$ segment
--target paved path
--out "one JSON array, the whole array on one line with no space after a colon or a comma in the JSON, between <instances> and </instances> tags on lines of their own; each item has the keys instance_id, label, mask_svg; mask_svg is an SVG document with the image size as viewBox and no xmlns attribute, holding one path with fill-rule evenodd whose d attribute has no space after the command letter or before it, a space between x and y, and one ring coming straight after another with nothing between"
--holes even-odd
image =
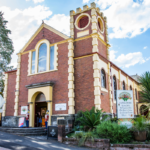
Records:
<instances>
[{"instance_id":1,"label":"paved path","mask_svg":"<svg viewBox=\"0 0 150 150\"><path fill-rule=\"evenodd\" d=\"M0 131L0 150L3 150L3 148L14 150L91 150L89 148L85 148L74 146L67 145L60 143L55 140L49 139L47 141L46 136L27 136L29 137L19 136L3 132Z\"/></svg>"}]
</instances>

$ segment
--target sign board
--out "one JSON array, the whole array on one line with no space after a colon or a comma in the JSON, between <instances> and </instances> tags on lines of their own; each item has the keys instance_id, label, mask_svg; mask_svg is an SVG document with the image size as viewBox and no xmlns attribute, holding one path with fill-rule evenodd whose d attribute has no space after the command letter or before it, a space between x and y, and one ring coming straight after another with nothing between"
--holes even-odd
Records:
<instances>
[{"instance_id":1,"label":"sign board","mask_svg":"<svg viewBox=\"0 0 150 150\"><path fill-rule=\"evenodd\" d=\"M21 106L21 114L27 114L28 110L28 106Z\"/></svg>"},{"instance_id":2,"label":"sign board","mask_svg":"<svg viewBox=\"0 0 150 150\"><path fill-rule=\"evenodd\" d=\"M20 119L19 117L19 127L26 127L26 122L25 117L21 117Z\"/></svg>"},{"instance_id":3,"label":"sign board","mask_svg":"<svg viewBox=\"0 0 150 150\"><path fill-rule=\"evenodd\" d=\"M59 104L55 104L55 111L67 110L66 109L66 103L61 103Z\"/></svg>"},{"instance_id":4,"label":"sign board","mask_svg":"<svg viewBox=\"0 0 150 150\"><path fill-rule=\"evenodd\" d=\"M117 105L116 103L117 107L117 118L134 118L134 114L133 99L133 92L130 90L117 90Z\"/></svg>"},{"instance_id":5,"label":"sign board","mask_svg":"<svg viewBox=\"0 0 150 150\"><path fill-rule=\"evenodd\" d=\"M5 102L4 98L0 95L0 113L4 112L3 111L3 106Z\"/></svg>"},{"instance_id":6,"label":"sign board","mask_svg":"<svg viewBox=\"0 0 150 150\"><path fill-rule=\"evenodd\" d=\"M119 125L125 125L128 129L132 127L134 121L130 118L129 119L127 118L123 119L119 119L118 122Z\"/></svg>"},{"instance_id":7,"label":"sign board","mask_svg":"<svg viewBox=\"0 0 150 150\"><path fill-rule=\"evenodd\" d=\"M50 138L55 138L55 140L58 136L58 127L56 126L48 126L47 129L47 140L50 136Z\"/></svg>"}]
</instances>

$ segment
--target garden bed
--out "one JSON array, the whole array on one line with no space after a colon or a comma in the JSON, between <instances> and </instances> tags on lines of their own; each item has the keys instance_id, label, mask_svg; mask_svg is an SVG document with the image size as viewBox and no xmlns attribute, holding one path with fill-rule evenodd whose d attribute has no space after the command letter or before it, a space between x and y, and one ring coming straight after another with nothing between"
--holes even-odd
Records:
<instances>
[{"instance_id":1,"label":"garden bed","mask_svg":"<svg viewBox=\"0 0 150 150\"><path fill-rule=\"evenodd\" d=\"M111 144L110 150L150 150L150 144Z\"/></svg>"},{"instance_id":2,"label":"garden bed","mask_svg":"<svg viewBox=\"0 0 150 150\"><path fill-rule=\"evenodd\" d=\"M109 149L110 145L110 140L108 139L94 139L94 141L90 140L86 140L82 146L93 148L103 148L101 149L105 148ZM64 138L63 141L64 144L73 145L78 145L78 140L74 138Z\"/></svg>"}]
</instances>

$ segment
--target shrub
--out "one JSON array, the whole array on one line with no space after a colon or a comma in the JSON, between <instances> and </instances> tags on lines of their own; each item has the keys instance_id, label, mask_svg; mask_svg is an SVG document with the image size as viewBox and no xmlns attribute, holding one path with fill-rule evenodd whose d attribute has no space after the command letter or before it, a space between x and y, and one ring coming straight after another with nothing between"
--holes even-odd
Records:
<instances>
[{"instance_id":1,"label":"shrub","mask_svg":"<svg viewBox=\"0 0 150 150\"><path fill-rule=\"evenodd\" d=\"M128 130L126 126L122 126L117 124L118 123L113 123L110 121L104 121L106 122L102 122L98 127L97 125L96 132L100 138L105 138L110 139L110 142L113 143L125 143L130 142L132 136L130 130Z\"/></svg>"},{"instance_id":2,"label":"shrub","mask_svg":"<svg viewBox=\"0 0 150 150\"><path fill-rule=\"evenodd\" d=\"M94 106L90 111L86 110L87 111L82 112L82 116L80 111L80 114L81 116L77 118L76 121L77 122L82 126L84 126L84 130L86 127L87 131L88 129L89 131L95 129L93 128L97 128L95 127L100 124L107 116L106 116L102 119L103 112L101 111L103 110L97 110L96 108L96 111Z\"/></svg>"},{"instance_id":3,"label":"shrub","mask_svg":"<svg viewBox=\"0 0 150 150\"><path fill-rule=\"evenodd\" d=\"M134 124L131 130L134 131L148 131L148 125L146 121L146 118L144 116L140 116L134 119L132 120L134 120Z\"/></svg>"},{"instance_id":4,"label":"shrub","mask_svg":"<svg viewBox=\"0 0 150 150\"><path fill-rule=\"evenodd\" d=\"M94 142L94 138L97 138L97 135L90 131L91 132L81 132L73 134L72 137L76 138L78 141L78 145L81 146L85 143L86 140L92 140L90 141Z\"/></svg>"}]
</instances>

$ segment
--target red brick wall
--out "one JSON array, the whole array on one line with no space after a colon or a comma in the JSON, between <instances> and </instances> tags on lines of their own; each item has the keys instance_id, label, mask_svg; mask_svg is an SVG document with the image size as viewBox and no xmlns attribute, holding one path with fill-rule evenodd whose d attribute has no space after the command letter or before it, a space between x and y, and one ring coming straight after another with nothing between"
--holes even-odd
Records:
<instances>
[{"instance_id":1,"label":"red brick wall","mask_svg":"<svg viewBox=\"0 0 150 150\"><path fill-rule=\"evenodd\" d=\"M20 79L20 86L19 105L23 106L28 104L28 89L24 86L30 84L42 82L50 81L54 82L53 93L53 114L67 114L68 112L68 110L64 111L55 111L55 104L58 103L66 103L68 107L68 43L63 43L65 44L59 44L58 47L58 71L50 72L36 75L28 76L27 77L28 63L28 54L25 54L21 56L21 60ZM19 109L19 116L20 114L20 107Z\"/></svg>"},{"instance_id":2,"label":"red brick wall","mask_svg":"<svg viewBox=\"0 0 150 150\"><path fill-rule=\"evenodd\" d=\"M6 110L6 116L14 116L14 112L15 98L15 93L16 79L16 70L15 72L9 73L8 74L8 80L7 91L7 95Z\"/></svg>"},{"instance_id":3,"label":"red brick wall","mask_svg":"<svg viewBox=\"0 0 150 150\"><path fill-rule=\"evenodd\" d=\"M92 47L93 49L92 42L92 38L88 38L86 39L74 42L74 57L76 57L84 55L91 54L92 52Z\"/></svg>"},{"instance_id":4,"label":"red brick wall","mask_svg":"<svg viewBox=\"0 0 150 150\"><path fill-rule=\"evenodd\" d=\"M74 63L75 65L75 74L74 72L75 80L75 110L76 114L79 110L85 111L85 109L91 110L90 109L94 106L94 86L93 69L93 65L92 56L83 58L79 59L76 59Z\"/></svg>"},{"instance_id":5,"label":"red brick wall","mask_svg":"<svg viewBox=\"0 0 150 150\"><path fill-rule=\"evenodd\" d=\"M105 94L100 96L101 98L101 107L103 110L104 111L108 113L110 112L110 105L109 96L109 92L108 94L109 90L108 77L108 75L105 71L106 75L106 90L108 90L108 91L108 92L103 91L101 89L101 93ZM100 74L101 74L101 73L100 72ZM100 81L100 83L101 83L101 82Z\"/></svg>"},{"instance_id":6,"label":"red brick wall","mask_svg":"<svg viewBox=\"0 0 150 150\"><path fill-rule=\"evenodd\" d=\"M42 39L47 39L50 43L51 44L64 40L65 39L60 36L49 30L45 28L43 28L33 40L28 46L25 50L26 51L30 51L28 50L34 49L38 41L40 41ZM44 37L43 34L43 30L44 32Z\"/></svg>"},{"instance_id":7,"label":"red brick wall","mask_svg":"<svg viewBox=\"0 0 150 150\"><path fill-rule=\"evenodd\" d=\"M105 45L99 40L98 41L98 51L103 57L107 58L107 49Z\"/></svg>"}]
</instances>

